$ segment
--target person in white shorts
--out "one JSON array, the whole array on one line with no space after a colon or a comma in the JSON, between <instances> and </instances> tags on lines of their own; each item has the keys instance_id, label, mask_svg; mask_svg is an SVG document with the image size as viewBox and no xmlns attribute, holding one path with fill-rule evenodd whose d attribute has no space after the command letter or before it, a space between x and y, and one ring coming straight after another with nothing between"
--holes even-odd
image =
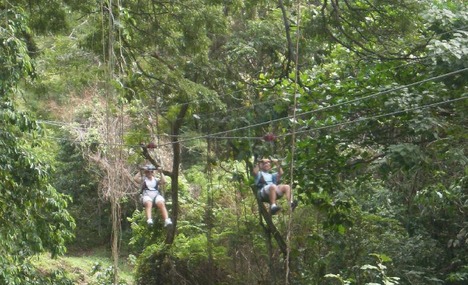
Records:
<instances>
[{"instance_id":1,"label":"person in white shorts","mask_svg":"<svg viewBox=\"0 0 468 285\"><path fill-rule=\"evenodd\" d=\"M141 201L144 206L148 225L153 225L152 212L153 205L156 205L160 211L161 214L164 221L164 226L166 227L172 225L172 221L169 217L165 204L165 200L158 190L158 186L166 183L164 175L161 168L157 168L160 174L160 181L154 175L154 171L156 168L152 165L147 165L143 167L144 173L143 179L140 178L142 194L141 195Z\"/></svg>"}]
</instances>

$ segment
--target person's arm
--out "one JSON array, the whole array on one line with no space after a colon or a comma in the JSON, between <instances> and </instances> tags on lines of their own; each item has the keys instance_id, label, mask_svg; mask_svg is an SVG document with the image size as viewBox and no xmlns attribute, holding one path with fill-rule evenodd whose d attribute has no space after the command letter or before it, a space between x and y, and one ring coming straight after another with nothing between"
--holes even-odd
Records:
<instances>
[{"instance_id":1,"label":"person's arm","mask_svg":"<svg viewBox=\"0 0 468 285\"><path fill-rule=\"evenodd\" d=\"M165 177L163 173L163 171L161 167L159 167L158 170L160 174L160 175L159 183L162 185L166 183Z\"/></svg>"},{"instance_id":2,"label":"person's arm","mask_svg":"<svg viewBox=\"0 0 468 285\"><path fill-rule=\"evenodd\" d=\"M142 178L141 171L140 171L134 175L133 179L136 183L141 184L142 182Z\"/></svg>"},{"instance_id":3,"label":"person's arm","mask_svg":"<svg viewBox=\"0 0 468 285\"><path fill-rule=\"evenodd\" d=\"M260 169L259 164L258 162L257 162L254 167L253 170L253 175L256 177L258 174Z\"/></svg>"},{"instance_id":4,"label":"person's arm","mask_svg":"<svg viewBox=\"0 0 468 285\"><path fill-rule=\"evenodd\" d=\"M273 160L274 164L275 163L277 170L277 183L278 185L284 172L281 166L281 164L279 160Z\"/></svg>"}]
</instances>

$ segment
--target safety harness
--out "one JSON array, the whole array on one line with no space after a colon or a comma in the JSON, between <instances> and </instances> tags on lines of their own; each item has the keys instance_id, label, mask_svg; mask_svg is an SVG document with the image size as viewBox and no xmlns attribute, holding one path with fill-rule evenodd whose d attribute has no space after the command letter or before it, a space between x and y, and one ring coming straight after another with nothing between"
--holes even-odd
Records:
<instances>
[{"instance_id":1,"label":"safety harness","mask_svg":"<svg viewBox=\"0 0 468 285\"><path fill-rule=\"evenodd\" d=\"M159 184L157 180L156 179L156 183L155 190L153 190L149 189L149 188L146 184L146 182L144 178L142 184L141 189L141 193L142 195L145 190L150 191L159 191Z\"/></svg>"}]
</instances>

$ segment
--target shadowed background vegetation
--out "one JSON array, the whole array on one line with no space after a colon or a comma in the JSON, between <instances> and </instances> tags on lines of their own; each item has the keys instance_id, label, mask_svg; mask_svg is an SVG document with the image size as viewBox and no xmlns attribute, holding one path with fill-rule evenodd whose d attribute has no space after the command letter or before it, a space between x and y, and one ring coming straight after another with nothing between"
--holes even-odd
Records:
<instances>
[{"instance_id":1,"label":"shadowed background vegetation","mask_svg":"<svg viewBox=\"0 0 468 285\"><path fill-rule=\"evenodd\" d=\"M348 0L312 1L228 1L202 0L168 1L137 0L69 1L64 0L0 1L0 148L0 284L438 284L459 285L468 282L468 229L467 218L468 172L467 141L468 9L463 1L414 0L396 1ZM272 218L263 204L257 203L251 170L258 157L279 158L285 171L283 182L293 185L293 197L300 205L291 213L285 200L279 200L283 210ZM162 189L174 227L166 230L157 212L155 227L147 227L139 199L139 187L131 178L148 162L161 166L169 183Z\"/></svg>"}]
</instances>

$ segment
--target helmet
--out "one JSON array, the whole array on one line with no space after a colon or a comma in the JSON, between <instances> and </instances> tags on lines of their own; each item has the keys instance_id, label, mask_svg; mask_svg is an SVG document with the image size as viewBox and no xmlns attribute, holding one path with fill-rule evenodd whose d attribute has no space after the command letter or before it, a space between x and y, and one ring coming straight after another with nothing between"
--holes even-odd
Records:
<instances>
[{"instance_id":1,"label":"helmet","mask_svg":"<svg viewBox=\"0 0 468 285\"><path fill-rule=\"evenodd\" d=\"M156 170L156 167L155 166L151 164L148 164L144 166L143 169L146 170L151 171Z\"/></svg>"}]
</instances>

